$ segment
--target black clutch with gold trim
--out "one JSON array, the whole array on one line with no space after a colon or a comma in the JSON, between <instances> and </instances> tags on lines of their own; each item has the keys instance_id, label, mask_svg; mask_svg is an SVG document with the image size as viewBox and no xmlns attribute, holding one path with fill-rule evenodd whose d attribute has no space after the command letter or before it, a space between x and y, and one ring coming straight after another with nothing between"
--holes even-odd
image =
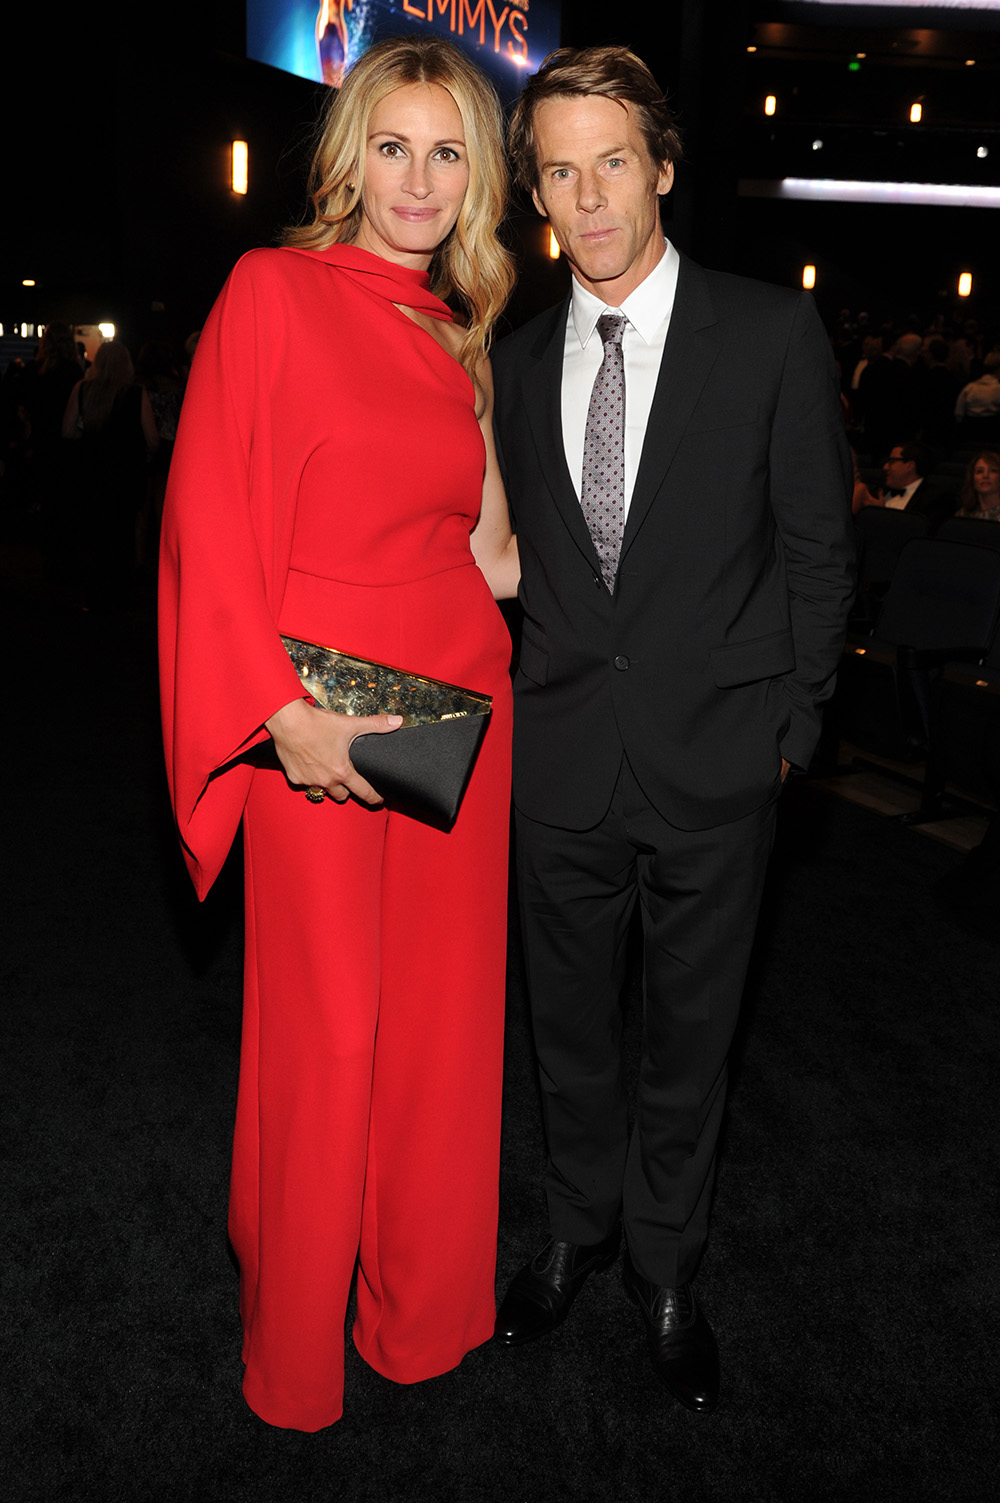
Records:
<instances>
[{"instance_id":1,"label":"black clutch with gold trim","mask_svg":"<svg viewBox=\"0 0 1000 1503\"><path fill-rule=\"evenodd\" d=\"M348 716L399 714L404 725L386 734L361 734L351 742L350 755L353 765L390 804L434 823L450 825L455 819L470 776L492 707L491 696L298 639L281 637L304 690L323 708Z\"/></svg>"}]
</instances>

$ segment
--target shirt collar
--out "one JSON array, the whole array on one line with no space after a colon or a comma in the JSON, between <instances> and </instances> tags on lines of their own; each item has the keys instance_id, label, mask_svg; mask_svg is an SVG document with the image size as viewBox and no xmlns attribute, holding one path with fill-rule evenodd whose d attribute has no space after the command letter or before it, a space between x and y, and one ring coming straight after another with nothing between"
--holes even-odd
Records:
<instances>
[{"instance_id":1,"label":"shirt collar","mask_svg":"<svg viewBox=\"0 0 1000 1503\"><path fill-rule=\"evenodd\" d=\"M598 318L607 311L622 312L646 344L654 344L669 321L675 295L679 268L679 254L669 240L665 240L665 251L655 267L632 293L622 303L620 308L612 309L573 277L571 314L581 346L586 347L595 330Z\"/></svg>"}]
</instances>

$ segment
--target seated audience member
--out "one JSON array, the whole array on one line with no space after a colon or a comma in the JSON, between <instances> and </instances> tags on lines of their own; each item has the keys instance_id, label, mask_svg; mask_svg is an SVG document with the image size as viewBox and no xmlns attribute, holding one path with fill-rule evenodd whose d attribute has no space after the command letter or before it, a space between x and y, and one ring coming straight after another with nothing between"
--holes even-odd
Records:
<instances>
[{"instance_id":1,"label":"seated audience member","mask_svg":"<svg viewBox=\"0 0 1000 1503\"><path fill-rule=\"evenodd\" d=\"M864 448L875 463L887 452L894 435L913 436L917 426L917 415L912 400L912 370L906 359L898 358L897 345L893 344L891 353L884 349L879 353L874 351L859 378L857 390L853 400L864 427Z\"/></svg>"},{"instance_id":2,"label":"seated audience member","mask_svg":"<svg viewBox=\"0 0 1000 1503\"><path fill-rule=\"evenodd\" d=\"M850 380L850 388L853 401L855 395L858 391L862 375L870 364L883 356L883 347L881 338L877 335L867 335L863 340L861 350L861 357L855 365Z\"/></svg>"},{"instance_id":3,"label":"seated audience member","mask_svg":"<svg viewBox=\"0 0 1000 1503\"><path fill-rule=\"evenodd\" d=\"M932 529L955 512L956 500L953 490L926 479L928 464L926 453L918 444L908 442L893 445L883 465L885 483L878 498L873 498L871 503L928 517Z\"/></svg>"},{"instance_id":4,"label":"seated audience member","mask_svg":"<svg viewBox=\"0 0 1000 1503\"><path fill-rule=\"evenodd\" d=\"M983 432L987 430L992 434L1000 429L1000 380L997 373L1000 369L1000 351L994 350L985 356L983 375L965 385L959 393L955 407L955 417L963 436L971 432Z\"/></svg>"},{"instance_id":5,"label":"seated audience member","mask_svg":"<svg viewBox=\"0 0 1000 1503\"><path fill-rule=\"evenodd\" d=\"M990 450L984 450L974 456L968 466L959 499L958 516L987 520L1000 521L1000 453Z\"/></svg>"},{"instance_id":6,"label":"seated audience member","mask_svg":"<svg viewBox=\"0 0 1000 1503\"><path fill-rule=\"evenodd\" d=\"M878 496L872 492L860 472L857 455L852 446L851 453L853 472L852 513L856 515L862 509L869 506L879 506L883 504Z\"/></svg>"},{"instance_id":7,"label":"seated audience member","mask_svg":"<svg viewBox=\"0 0 1000 1503\"><path fill-rule=\"evenodd\" d=\"M948 450L954 441L954 410L961 384L958 377L948 366L949 346L945 339L938 337L928 337L924 345L924 359L926 366L922 389L922 402L920 431L923 443L933 448Z\"/></svg>"}]
</instances>

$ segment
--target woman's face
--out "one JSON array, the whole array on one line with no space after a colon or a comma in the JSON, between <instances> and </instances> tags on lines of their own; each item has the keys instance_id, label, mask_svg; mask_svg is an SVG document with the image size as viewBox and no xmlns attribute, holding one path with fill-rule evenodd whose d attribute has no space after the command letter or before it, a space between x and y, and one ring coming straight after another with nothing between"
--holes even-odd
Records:
<instances>
[{"instance_id":1,"label":"woman's face","mask_svg":"<svg viewBox=\"0 0 1000 1503\"><path fill-rule=\"evenodd\" d=\"M452 95L442 85L419 83L398 88L384 98L371 114L366 151L362 220L355 244L397 264L425 270L434 252L454 228L469 183L469 165L462 116Z\"/></svg>"},{"instance_id":2,"label":"woman's face","mask_svg":"<svg viewBox=\"0 0 1000 1503\"><path fill-rule=\"evenodd\" d=\"M975 462L973 473L973 483L981 508L991 507L1000 502L1000 467L993 460L982 457Z\"/></svg>"}]
</instances>

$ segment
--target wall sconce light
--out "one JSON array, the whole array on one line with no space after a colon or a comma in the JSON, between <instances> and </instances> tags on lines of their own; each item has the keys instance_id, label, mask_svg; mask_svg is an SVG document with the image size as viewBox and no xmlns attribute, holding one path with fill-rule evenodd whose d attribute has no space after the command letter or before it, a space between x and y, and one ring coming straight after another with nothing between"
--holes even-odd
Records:
<instances>
[{"instance_id":1,"label":"wall sconce light","mask_svg":"<svg viewBox=\"0 0 1000 1503\"><path fill-rule=\"evenodd\" d=\"M965 298L971 296L972 286L972 275L968 272L962 272L959 277L958 282L958 296Z\"/></svg>"},{"instance_id":2,"label":"wall sconce light","mask_svg":"<svg viewBox=\"0 0 1000 1503\"><path fill-rule=\"evenodd\" d=\"M922 104L919 102L915 102L911 105L909 117L911 123L920 123L922 116Z\"/></svg>"},{"instance_id":3,"label":"wall sconce light","mask_svg":"<svg viewBox=\"0 0 1000 1503\"><path fill-rule=\"evenodd\" d=\"M248 142L235 139L232 143L232 188L235 193L245 195L248 190Z\"/></svg>"},{"instance_id":4,"label":"wall sconce light","mask_svg":"<svg viewBox=\"0 0 1000 1503\"><path fill-rule=\"evenodd\" d=\"M980 159L984 159L988 157L989 153L989 148L984 145L980 145L977 149L977 157Z\"/></svg>"},{"instance_id":5,"label":"wall sconce light","mask_svg":"<svg viewBox=\"0 0 1000 1503\"><path fill-rule=\"evenodd\" d=\"M777 103L776 96L772 95L768 95L765 99L764 104L764 112L766 116L773 116L776 111L776 107Z\"/></svg>"},{"instance_id":6,"label":"wall sconce light","mask_svg":"<svg viewBox=\"0 0 1000 1503\"><path fill-rule=\"evenodd\" d=\"M560 246L553 230L549 227L548 236L548 255L551 260L557 260L560 255Z\"/></svg>"},{"instance_id":7,"label":"wall sconce light","mask_svg":"<svg viewBox=\"0 0 1000 1503\"><path fill-rule=\"evenodd\" d=\"M26 278L22 280L21 285L26 288L35 287L36 285L36 280L32 278Z\"/></svg>"},{"instance_id":8,"label":"wall sconce light","mask_svg":"<svg viewBox=\"0 0 1000 1503\"><path fill-rule=\"evenodd\" d=\"M816 281L816 267L812 264L805 264L802 270L802 286L804 290L811 290L815 287Z\"/></svg>"},{"instance_id":9,"label":"wall sconce light","mask_svg":"<svg viewBox=\"0 0 1000 1503\"><path fill-rule=\"evenodd\" d=\"M116 328L115 323L105 322L97 324L98 329L105 341L115 340L116 332Z\"/></svg>"}]
</instances>

